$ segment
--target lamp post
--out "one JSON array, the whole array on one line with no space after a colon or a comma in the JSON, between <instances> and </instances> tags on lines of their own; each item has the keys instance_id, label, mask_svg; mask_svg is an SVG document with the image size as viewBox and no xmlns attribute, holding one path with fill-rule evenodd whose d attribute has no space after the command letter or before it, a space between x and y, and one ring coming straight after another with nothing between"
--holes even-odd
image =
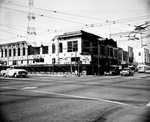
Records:
<instances>
[{"instance_id":1,"label":"lamp post","mask_svg":"<svg viewBox=\"0 0 150 122\"><path fill-rule=\"evenodd\" d=\"M71 75L72 73L72 53L71 55Z\"/></svg>"},{"instance_id":2,"label":"lamp post","mask_svg":"<svg viewBox=\"0 0 150 122\"><path fill-rule=\"evenodd\" d=\"M75 74L77 71L79 75L79 71L80 70L76 71L77 69L76 70L77 57L77 44L73 43L72 46L72 51L75 51Z\"/></svg>"}]
</instances>

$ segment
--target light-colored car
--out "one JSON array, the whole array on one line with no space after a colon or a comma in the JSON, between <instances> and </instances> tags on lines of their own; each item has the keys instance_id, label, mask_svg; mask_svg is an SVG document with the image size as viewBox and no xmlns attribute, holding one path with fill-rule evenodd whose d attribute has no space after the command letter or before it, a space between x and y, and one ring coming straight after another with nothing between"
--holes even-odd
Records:
<instances>
[{"instance_id":1,"label":"light-colored car","mask_svg":"<svg viewBox=\"0 0 150 122\"><path fill-rule=\"evenodd\" d=\"M145 72L145 74L150 74L150 69L147 69Z\"/></svg>"},{"instance_id":2,"label":"light-colored car","mask_svg":"<svg viewBox=\"0 0 150 122\"><path fill-rule=\"evenodd\" d=\"M5 70L1 70L1 75L3 75L5 77L9 76L14 77L28 77L28 74L26 70L22 69L9 68Z\"/></svg>"},{"instance_id":3,"label":"light-colored car","mask_svg":"<svg viewBox=\"0 0 150 122\"><path fill-rule=\"evenodd\" d=\"M121 76L133 76L134 73L135 72L130 69L128 67L127 69L123 69L120 73Z\"/></svg>"}]
</instances>

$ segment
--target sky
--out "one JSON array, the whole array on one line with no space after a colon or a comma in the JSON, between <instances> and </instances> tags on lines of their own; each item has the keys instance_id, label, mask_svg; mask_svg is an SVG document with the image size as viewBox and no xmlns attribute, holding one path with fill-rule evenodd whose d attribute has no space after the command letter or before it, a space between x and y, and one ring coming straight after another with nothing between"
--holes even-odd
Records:
<instances>
[{"instance_id":1,"label":"sky","mask_svg":"<svg viewBox=\"0 0 150 122\"><path fill-rule=\"evenodd\" d=\"M34 21L30 22L30 26L34 26L36 30L36 35L34 36L34 40L40 42L49 42L54 36L62 34L66 32L74 31L79 30L83 30L97 35L106 38L110 38L110 34L123 32L132 30L138 25L142 24L146 21L150 20L150 0L34 0L34 7L32 10L35 14L36 18ZM28 5L29 7L29 0L0 0L0 43L13 42L20 38L27 39L27 31L28 21L27 17L29 10Z\"/></svg>"}]
</instances>

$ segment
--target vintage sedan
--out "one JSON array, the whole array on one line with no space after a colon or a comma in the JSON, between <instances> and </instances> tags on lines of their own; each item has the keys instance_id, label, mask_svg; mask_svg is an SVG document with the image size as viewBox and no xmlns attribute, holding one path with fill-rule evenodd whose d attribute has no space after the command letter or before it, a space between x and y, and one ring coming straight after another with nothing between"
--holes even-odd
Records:
<instances>
[{"instance_id":1,"label":"vintage sedan","mask_svg":"<svg viewBox=\"0 0 150 122\"><path fill-rule=\"evenodd\" d=\"M133 71L129 68L125 68L127 69L123 69L120 73L121 76L133 76L134 72L135 71Z\"/></svg>"},{"instance_id":2,"label":"vintage sedan","mask_svg":"<svg viewBox=\"0 0 150 122\"><path fill-rule=\"evenodd\" d=\"M105 70L104 75L108 75L106 76L111 75L119 75L120 74L120 70L119 69L115 69L113 70L106 71Z\"/></svg>"},{"instance_id":3,"label":"vintage sedan","mask_svg":"<svg viewBox=\"0 0 150 122\"><path fill-rule=\"evenodd\" d=\"M28 77L28 74L26 70L22 69L9 68L5 70L1 70L1 75L5 76L5 77L9 76L14 77Z\"/></svg>"}]
</instances>

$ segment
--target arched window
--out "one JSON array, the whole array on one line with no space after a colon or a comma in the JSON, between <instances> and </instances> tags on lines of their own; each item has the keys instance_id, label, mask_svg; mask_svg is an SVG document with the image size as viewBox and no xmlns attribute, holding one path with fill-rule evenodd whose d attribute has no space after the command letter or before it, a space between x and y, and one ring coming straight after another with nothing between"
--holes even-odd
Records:
<instances>
[{"instance_id":1,"label":"arched window","mask_svg":"<svg viewBox=\"0 0 150 122\"><path fill-rule=\"evenodd\" d=\"M5 49L5 57L7 57L7 49Z\"/></svg>"},{"instance_id":2,"label":"arched window","mask_svg":"<svg viewBox=\"0 0 150 122\"><path fill-rule=\"evenodd\" d=\"M11 49L9 49L9 57L11 57Z\"/></svg>"},{"instance_id":3,"label":"arched window","mask_svg":"<svg viewBox=\"0 0 150 122\"><path fill-rule=\"evenodd\" d=\"M16 56L16 49L14 47L13 52L13 56Z\"/></svg>"},{"instance_id":4,"label":"arched window","mask_svg":"<svg viewBox=\"0 0 150 122\"><path fill-rule=\"evenodd\" d=\"M20 48L18 48L18 56L20 56Z\"/></svg>"},{"instance_id":5,"label":"arched window","mask_svg":"<svg viewBox=\"0 0 150 122\"><path fill-rule=\"evenodd\" d=\"M59 43L59 52L62 53L63 51L63 44L61 43Z\"/></svg>"},{"instance_id":6,"label":"arched window","mask_svg":"<svg viewBox=\"0 0 150 122\"><path fill-rule=\"evenodd\" d=\"M1 57L3 57L3 49L1 49Z\"/></svg>"},{"instance_id":7,"label":"arched window","mask_svg":"<svg viewBox=\"0 0 150 122\"><path fill-rule=\"evenodd\" d=\"M55 53L55 44L52 44L52 53Z\"/></svg>"},{"instance_id":8,"label":"arched window","mask_svg":"<svg viewBox=\"0 0 150 122\"><path fill-rule=\"evenodd\" d=\"M23 47L23 57L25 54L25 47Z\"/></svg>"}]
</instances>

